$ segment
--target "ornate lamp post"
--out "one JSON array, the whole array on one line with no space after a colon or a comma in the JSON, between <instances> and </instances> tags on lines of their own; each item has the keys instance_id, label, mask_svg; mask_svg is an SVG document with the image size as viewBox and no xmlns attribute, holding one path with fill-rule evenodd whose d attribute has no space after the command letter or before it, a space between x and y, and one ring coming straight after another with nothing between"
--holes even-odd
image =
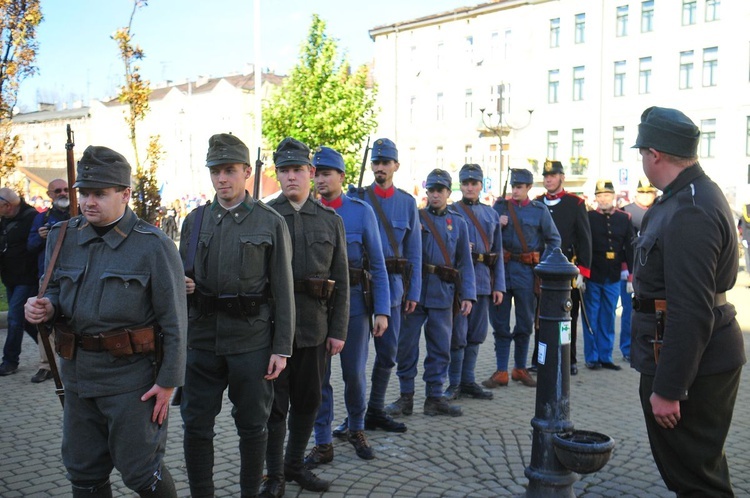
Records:
<instances>
[{"instance_id":1,"label":"ornate lamp post","mask_svg":"<svg viewBox=\"0 0 750 498\"><path fill-rule=\"evenodd\" d=\"M519 130L528 126L531 120L533 109L528 110L529 115L527 123L522 126L514 127L504 122L503 94L507 86L503 83L498 86L499 95L497 99L496 112L487 112L486 108L479 108L482 115L482 123L486 129L496 135L499 141L499 166L498 177L499 185L503 184L502 180L503 172L503 134L508 135L511 130Z\"/></svg>"}]
</instances>

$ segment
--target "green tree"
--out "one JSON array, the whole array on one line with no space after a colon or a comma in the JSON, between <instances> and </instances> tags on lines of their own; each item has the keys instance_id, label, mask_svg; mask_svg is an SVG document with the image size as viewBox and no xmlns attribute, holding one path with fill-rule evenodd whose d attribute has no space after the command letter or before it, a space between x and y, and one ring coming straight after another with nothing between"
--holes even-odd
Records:
<instances>
[{"instance_id":1,"label":"green tree","mask_svg":"<svg viewBox=\"0 0 750 498\"><path fill-rule=\"evenodd\" d=\"M133 45L132 25L135 14L140 7L147 6L147 0L133 0L133 7L128 26L119 29L111 36L118 46L120 57L123 62L125 71L125 81L121 88L118 97L119 101L127 106L127 111L124 118L128 128L128 132L134 155L136 168L135 181L135 187L132 192L132 196L134 203L134 210L139 217L151 223L155 223L161 200L157 186L156 174L162 153L158 135L149 136L149 144L146 155L147 167L141 164L137 139L137 124L144 119L149 110L150 81L142 79L138 62L145 57L144 51L137 45Z\"/></svg>"},{"instance_id":2,"label":"green tree","mask_svg":"<svg viewBox=\"0 0 750 498\"><path fill-rule=\"evenodd\" d=\"M285 136L292 136L314 148L322 145L334 148L343 155L346 165L346 182L356 183L359 173L363 148L367 138L376 128L376 87L368 88L368 67L363 65L353 73L346 57L339 57L337 42L326 34L326 23L314 13L306 44L302 46L298 62L280 88L263 105L263 134L272 150Z\"/></svg>"},{"instance_id":3,"label":"green tree","mask_svg":"<svg viewBox=\"0 0 750 498\"><path fill-rule=\"evenodd\" d=\"M37 68L33 64L36 58L38 47L36 36L36 30L43 18L39 0L0 0L0 177L6 178L13 170L20 157L17 149L18 137L12 134L10 122L21 82L27 77L37 72Z\"/></svg>"}]
</instances>

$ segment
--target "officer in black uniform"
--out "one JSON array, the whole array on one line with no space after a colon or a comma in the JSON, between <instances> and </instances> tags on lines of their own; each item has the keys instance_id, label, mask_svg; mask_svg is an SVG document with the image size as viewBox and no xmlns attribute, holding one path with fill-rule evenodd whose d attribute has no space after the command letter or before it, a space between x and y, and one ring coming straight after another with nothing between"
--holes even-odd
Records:
<instances>
[{"instance_id":1,"label":"officer in black uniform","mask_svg":"<svg viewBox=\"0 0 750 498\"><path fill-rule=\"evenodd\" d=\"M652 107L642 113L636 145L642 157L643 168L651 183L664 193L645 214L636 250L634 282L635 292L631 349L633 366L641 373L640 396L653 455L666 486L678 496L734 497L723 447L731 421L745 355L742 332L736 318L735 306L727 302L726 292L735 285L738 269L738 247L734 218L722 190L705 173L696 160L700 131L686 115L675 109Z\"/></svg>"}]
</instances>

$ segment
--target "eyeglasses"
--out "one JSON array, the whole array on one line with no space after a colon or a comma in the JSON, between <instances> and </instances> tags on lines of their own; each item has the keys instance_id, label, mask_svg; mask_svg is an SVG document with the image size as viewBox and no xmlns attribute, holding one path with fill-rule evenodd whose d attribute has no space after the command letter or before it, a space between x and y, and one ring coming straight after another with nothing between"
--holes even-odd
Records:
<instances>
[{"instance_id":1,"label":"eyeglasses","mask_svg":"<svg viewBox=\"0 0 750 498\"><path fill-rule=\"evenodd\" d=\"M69 193L69 189L67 188L58 188L53 190L53 191L55 194L59 194L63 192Z\"/></svg>"}]
</instances>

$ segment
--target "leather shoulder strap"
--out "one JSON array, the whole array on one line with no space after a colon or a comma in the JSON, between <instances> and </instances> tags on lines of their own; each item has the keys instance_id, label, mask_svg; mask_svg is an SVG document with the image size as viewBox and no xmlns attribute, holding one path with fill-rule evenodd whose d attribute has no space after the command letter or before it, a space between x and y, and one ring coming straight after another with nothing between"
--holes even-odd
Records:
<instances>
[{"instance_id":1,"label":"leather shoulder strap","mask_svg":"<svg viewBox=\"0 0 750 498\"><path fill-rule=\"evenodd\" d=\"M393 252L395 258L401 258L398 248L398 246L393 229L379 201L371 188L367 187L365 191L372 204L379 219L384 228Z\"/></svg>"},{"instance_id":2,"label":"leather shoulder strap","mask_svg":"<svg viewBox=\"0 0 750 498\"><path fill-rule=\"evenodd\" d=\"M523 234L522 229L513 205L509 200L508 205L508 209L514 224L514 229L516 233L519 238L524 253L528 253L528 247L525 238Z\"/></svg>"},{"instance_id":3,"label":"leather shoulder strap","mask_svg":"<svg viewBox=\"0 0 750 498\"><path fill-rule=\"evenodd\" d=\"M55 244L54 248L47 267L45 270L44 278L39 288L39 291L37 297L42 298L48 286L55 264L60 252L63 241L65 237L69 220L62 221L60 228L60 233Z\"/></svg>"},{"instance_id":4,"label":"leather shoulder strap","mask_svg":"<svg viewBox=\"0 0 750 498\"><path fill-rule=\"evenodd\" d=\"M424 208L419 211L420 216L423 221L428 227L434 238L442 254L445 261L445 265L449 267L453 266L450 256L444 241L440 234L437 230L437 228L432 219L431 219Z\"/></svg>"},{"instance_id":5,"label":"leather shoulder strap","mask_svg":"<svg viewBox=\"0 0 750 498\"><path fill-rule=\"evenodd\" d=\"M210 200L206 204L198 208L191 232L186 259L184 263L184 267L185 275L191 278L194 276L194 266L195 258L201 225L206 210L210 204Z\"/></svg>"},{"instance_id":6,"label":"leather shoulder strap","mask_svg":"<svg viewBox=\"0 0 750 498\"><path fill-rule=\"evenodd\" d=\"M491 248L487 234L481 225L479 221L471 208L464 203L459 200L459 203L464 211L473 223L483 242L485 249L487 253L491 252Z\"/></svg>"}]
</instances>

